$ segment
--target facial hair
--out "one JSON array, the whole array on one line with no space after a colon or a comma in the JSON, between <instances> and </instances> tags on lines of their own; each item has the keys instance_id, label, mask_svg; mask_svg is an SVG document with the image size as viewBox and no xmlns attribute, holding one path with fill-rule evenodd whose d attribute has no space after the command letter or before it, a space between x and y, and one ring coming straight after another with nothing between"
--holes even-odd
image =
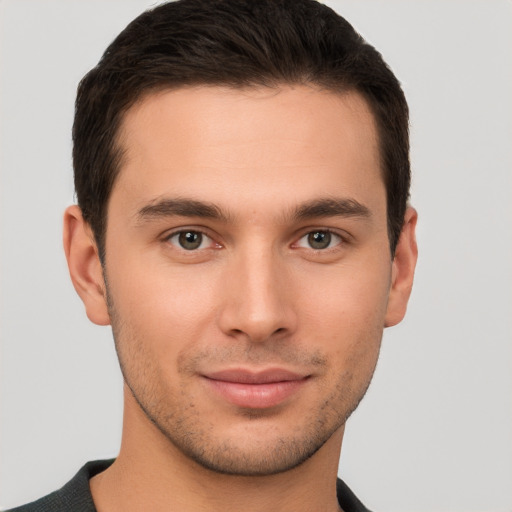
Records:
<instances>
[{"instance_id":1,"label":"facial hair","mask_svg":"<svg viewBox=\"0 0 512 512\"><path fill-rule=\"evenodd\" d=\"M268 409L239 408L236 415L249 423L248 437L227 435L202 409L204 398L198 388L191 385L203 368L226 366L232 363L238 365L285 366L305 369L322 375L335 374L326 356L317 350L311 350L296 341L270 339L262 342L238 341L230 345L193 347L182 351L178 356L175 368L166 368L149 349L149 341L136 336L128 321L121 320L107 285L107 299L116 349L125 383L149 422L155 425L169 443L184 455L204 468L222 474L245 476L262 476L282 473L301 465L315 454L347 420L367 391L376 365L378 350L368 364L368 357L363 353L364 347L354 349L350 354L345 368L325 390L325 394L317 401L301 411L300 421L284 429L275 427L284 411L279 406ZM169 387L166 372L177 372L179 385ZM363 380L356 372L365 372ZM379 346L381 334L377 333Z\"/></svg>"}]
</instances>

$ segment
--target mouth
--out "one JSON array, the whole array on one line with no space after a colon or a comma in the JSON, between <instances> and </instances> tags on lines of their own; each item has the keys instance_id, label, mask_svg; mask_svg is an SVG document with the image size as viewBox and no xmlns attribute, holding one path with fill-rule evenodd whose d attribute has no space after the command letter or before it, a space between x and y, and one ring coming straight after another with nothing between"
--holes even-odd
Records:
<instances>
[{"instance_id":1,"label":"mouth","mask_svg":"<svg viewBox=\"0 0 512 512\"><path fill-rule=\"evenodd\" d=\"M291 398L309 381L310 375L304 375L277 368L273 368L255 372L244 369L231 369L208 373L202 375L211 391L222 399L238 407L254 409L263 409L277 406Z\"/></svg>"}]
</instances>

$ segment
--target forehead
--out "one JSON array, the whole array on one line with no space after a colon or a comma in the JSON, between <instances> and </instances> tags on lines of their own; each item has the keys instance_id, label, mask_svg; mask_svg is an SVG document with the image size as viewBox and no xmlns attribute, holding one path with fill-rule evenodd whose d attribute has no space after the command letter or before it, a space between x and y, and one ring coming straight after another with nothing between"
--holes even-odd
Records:
<instances>
[{"instance_id":1,"label":"forehead","mask_svg":"<svg viewBox=\"0 0 512 512\"><path fill-rule=\"evenodd\" d=\"M119 191L132 198L134 208L158 195L178 195L216 201L230 200L234 196L249 196L248 191L258 191L268 199L274 195L283 203L283 193L302 201L314 194L324 196L328 194L364 196L371 185L383 191L376 126L374 118L365 100L355 92L336 94L308 86L286 87L277 88L257 88L237 89L218 87L193 87L152 93L144 97L125 114L119 135L119 143L125 154L112 195Z\"/></svg>"}]
</instances>

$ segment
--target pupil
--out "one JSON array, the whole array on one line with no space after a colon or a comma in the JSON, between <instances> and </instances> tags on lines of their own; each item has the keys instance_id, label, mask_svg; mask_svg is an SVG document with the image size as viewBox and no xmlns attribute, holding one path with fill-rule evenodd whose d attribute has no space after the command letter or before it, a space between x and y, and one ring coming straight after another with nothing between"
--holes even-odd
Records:
<instances>
[{"instance_id":1,"label":"pupil","mask_svg":"<svg viewBox=\"0 0 512 512\"><path fill-rule=\"evenodd\" d=\"M308 241L311 247L315 249L323 249L327 248L330 244L331 240L331 233L323 231L319 231L317 232L313 232L308 235Z\"/></svg>"},{"instance_id":2,"label":"pupil","mask_svg":"<svg viewBox=\"0 0 512 512\"><path fill-rule=\"evenodd\" d=\"M182 247L187 250L192 250L196 249L200 246L202 241L202 237L201 233L195 232L184 232L179 234L179 242Z\"/></svg>"}]
</instances>

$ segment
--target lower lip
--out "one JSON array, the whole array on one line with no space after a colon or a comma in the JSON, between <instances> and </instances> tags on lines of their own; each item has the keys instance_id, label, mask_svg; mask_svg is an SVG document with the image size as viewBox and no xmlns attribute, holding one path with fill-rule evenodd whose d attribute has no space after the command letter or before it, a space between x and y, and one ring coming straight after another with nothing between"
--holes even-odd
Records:
<instances>
[{"instance_id":1,"label":"lower lip","mask_svg":"<svg viewBox=\"0 0 512 512\"><path fill-rule=\"evenodd\" d=\"M256 409L261 409L273 407L280 404L297 392L305 383L307 378L296 380L266 383L262 384L252 384L232 382L209 379L206 380L213 390L229 402L240 407Z\"/></svg>"}]
</instances>

